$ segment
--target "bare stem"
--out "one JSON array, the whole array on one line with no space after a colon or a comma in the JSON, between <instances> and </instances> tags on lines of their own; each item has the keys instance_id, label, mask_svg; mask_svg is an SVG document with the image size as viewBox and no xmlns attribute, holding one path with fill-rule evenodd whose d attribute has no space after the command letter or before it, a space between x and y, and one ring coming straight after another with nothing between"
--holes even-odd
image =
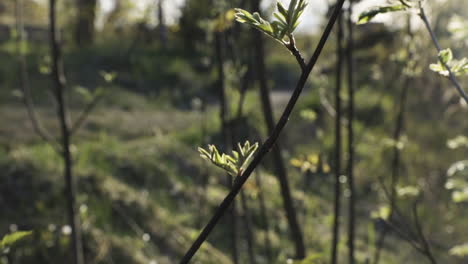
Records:
<instances>
[{"instance_id":1,"label":"bare stem","mask_svg":"<svg viewBox=\"0 0 468 264\"><path fill-rule=\"evenodd\" d=\"M300 66L302 71L303 71L306 69L306 65L305 60L302 56L299 50L297 49L295 39L293 34L289 35L289 43L286 43L284 44L290 51L295 57L297 61Z\"/></svg>"}]
</instances>

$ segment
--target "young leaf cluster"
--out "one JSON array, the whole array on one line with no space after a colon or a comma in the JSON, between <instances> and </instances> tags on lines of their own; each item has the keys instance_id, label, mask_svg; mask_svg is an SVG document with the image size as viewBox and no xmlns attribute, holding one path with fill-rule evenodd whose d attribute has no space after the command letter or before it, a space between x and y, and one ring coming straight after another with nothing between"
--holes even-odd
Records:
<instances>
[{"instance_id":1,"label":"young leaf cluster","mask_svg":"<svg viewBox=\"0 0 468 264\"><path fill-rule=\"evenodd\" d=\"M216 166L224 170L228 173L234 176L240 175L250 162L254 154L258 147L258 143L253 144L251 145L249 141L246 141L243 146L238 142L238 151L232 151L232 156L224 153L220 153L217 148L213 145L209 145L207 150L200 147L198 149L199 153L202 158L210 161Z\"/></svg>"},{"instance_id":2,"label":"young leaf cluster","mask_svg":"<svg viewBox=\"0 0 468 264\"><path fill-rule=\"evenodd\" d=\"M438 55L439 59L438 63L431 64L430 67L431 70L440 74L444 76L449 76L449 72L445 65L449 67L453 74L458 75L464 75L468 74L468 59L466 58L459 60L454 59L453 56L451 49L447 49L440 51Z\"/></svg>"},{"instance_id":3,"label":"young leaf cluster","mask_svg":"<svg viewBox=\"0 0 468 264\"><path fill-rule=\"evenodd\" d=\"M279 10L272 15L277 19L271 23L261 17L258 11L252 14L245 10L238 8L236 9L236 19L238 22L247 24L257 29L282 43L286 45L290 44L283 39L287 36L292 42L292 35L299 24L299 20L308 4L306 0L291 0L291 1L287 9L279 2L277 2L277 9Z\"/></svg>"},{"instance_id":4,"label":"young leaf cluster","mask_svg":"<svg viewBox=\"0 0 468 264\"><path fill-rule=\"evenodd\" d=\"M468 182L467 178L468 174L468 160L463 160L455 163L448 169L447 174L448 178L445 185L446 189L451 190L452 192L452 200L456 203L468 202Z\"/></svg>"}]
</instances>

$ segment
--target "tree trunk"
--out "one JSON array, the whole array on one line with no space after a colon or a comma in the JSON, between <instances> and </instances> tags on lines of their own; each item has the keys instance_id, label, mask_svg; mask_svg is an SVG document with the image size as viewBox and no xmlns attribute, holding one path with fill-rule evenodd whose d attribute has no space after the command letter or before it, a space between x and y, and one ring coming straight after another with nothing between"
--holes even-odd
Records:
<instances>
[{"instance_id":1,"label":"tree trunk","mask_svg":"<svg viewBox=\"0 0 468 264\"><path fill-rule=\"evenodd\" d=\"M217 61L218 81L219 92L220 110L220 117L222 128L223 147L226 151L230 144L230 136L227 119L228 115L228 110L225 97L225 85L224 62L223 43L224 37L221 32L215 32L215 49ZM230 218L229 218L231 229L231 243L232 257L234 264L239 263L238 243L237 234L237 215L236 204L234 200L230 210ZM227 173L228 188L232 189L233 179L231 175Z\"/></svg>"},{"instance_id":2,"label":"tree trunk","mask_svg":"<svg viewBox=\"0 0 468 264\"><path fill-rule=\"evenodd\" d=\"M395 127L392 138L395 143L399 142L404 131L404 124L409 85L411 81L410 77L406 75L399 97L399 108L396 120ZM398 183L399 179L400 165L401 161L400 156L400 150L396 144L393 148L393 153L391 167L391 180L390 207L390 211L389 220L393 217L395 211L397 195L397 191L396 187ZM389 231L389 229L386 225L385 228L382 232L376 243L376 249L373 260L373 264L378 264L380 260L380 255L384 245L386 237ZM408 16L408 33L412 39L412 35L410 18ZM409 57L406 61L411 61L412 56L412 52L410 49L410 44L408 44L408 51Z\"/></svg>"},{"instance_id":3,"label":"tree trunk","mask_svg":"<svg viewBox=\"0 0 468 264\"><path fill-rule=\"evenodd\" d=\"M271 243L269 234L270 232L270 227L267 212L265 200L263 193L262 183L260 174L257 174L255 178L256 179L256 183L259 189L258 200L259 201L260 213L262 220L265 236L264 242L265 244L265 254L267 257L268 263L273 263L274 259L273 260L273 255Z\"/></svg>"},{"instance_id":4,"label":"tree trunk","mask_svg":"<svg viewBox=\"0 0 468 264\"><path fill-rule=\"evenodd\" d=\"M165 15L164 8L163 4L164 0L158 0L158 8L157 13L158 23L158 27L159 39L162 47L165 48L167 45L167 29L165 23Z\"/></svg>"},{"instance_id":5,"label":"tree trunk","mask_svg":"<svg viewBox=\"0 0 468 264\"><path fill-rule=\"evenodd\" d=\"M354 152L355 154L354 145L354 94L353 63L353 33L352 10L352 0L350 0L347 19L347 24L348 34L346 51L348 76L347 80L348 82L347 89L348 87L348 98L349 102L348 111L348 158L347 171L349 191L350 194L349 199L349 210L348 214L349 218L348 223L348 264L355 264L355 196L354 173Z\"/></svg>"},{"instance_id":6,"label":"tree trunk","mask_svg":"<svg viewBox=\"0 0 468 264\"><path fill-rule=\"evenodd\" d=\"M94 39L95 27L94 28L96 14L96 10L97 0L77 0L77 19L75 37L76 44L80 47L84 47L89 45L93 43Z\"/></svg>"},{"instance_id":7,"label":"tree trunk","mask_svg":"<svg viewBox=\"0 0 468 264\"><path fill-rule=\"evenodd\" d=\"M286 170L281 152L281 148L277 142L272 149L275 169L280 185L284 208L286 213L292 241L295 248L295 259L305 259L305 249L302 232L299 225L296 212L291 194ZM275 123L273 115L273 111L270 100L270 93L266 77L266 71L264 59L265 55L262 33L257 30L253 29L254 40L256 49L256 59L257 77L260 87L260 94L263 112L268 131L270 134L274 129ZM253 10L259 12L260 10L260 0L253 0Z\"/></svg>"},{"instance_id":8,"label":"tree trunk","mask_svg":"<svg viewBox=\"0 0 468 264\"><path fill-rule=\"evenodd\" d=\"M337 264L338 262L339 229L340 222L341 192L341 185L340 181L341 169L341 153L342 149L341 134L341 123L342 119L341 102L342 68L343 57L342 50L343 29L342 12L338 18L337 47L337 54L336 77L335 104L336 103L335 129L334 172L335 176L334 205L334 215L332 233L332 237L331 264Z\"/></svg>"},{"instance_id":9,"label":"tree trunk","mask_svg":"<svg viewBox=\"0 0 468 264\"><path fill-rule=\"evenodd\" d=\"M242 207L245 230L247 245L247 250L250 264L256 264L255 256L254 251L254 241L253 230L252 221L248 206L247 198L245 194L245 190L241 190L240 194L241 198L241 203Z\"/></svg>"},{"instance_id":10,"label":"tree trunk","mask_svg":"<svg viewBox=\"0 0 468 264\"><path fill-rule=\"evenodd\" d=\"M79 264L83 264L84 262L83 250L81 236L81 229L79 215L77 215L76 204L76 188L72 172L72 159L70 149L70 131L67 122L67 115L64 95L65 85L65 79L63 73L63 68L60 48L57 34L56 21L56 4L55 0L49 0L49 11L50 43L52 62L52 69L51 76L53 80L55 98L57 102L57 112L60 125L61 136L62 154L64 165L65 192L69 222L72 231L71 234L71 248L74 258L72 263Z\"/></svg>"}]
</instances>

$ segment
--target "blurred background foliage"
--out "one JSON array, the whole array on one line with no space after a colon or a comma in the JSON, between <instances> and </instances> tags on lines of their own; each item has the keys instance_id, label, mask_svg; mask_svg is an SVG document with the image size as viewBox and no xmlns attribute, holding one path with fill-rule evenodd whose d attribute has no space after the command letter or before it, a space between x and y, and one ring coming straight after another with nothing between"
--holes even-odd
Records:
<instances>
[{"instance_id":1,"label":"blurred background foliage","mask_svg":"<svg viewBox=\"0 0 468 264\"><path fill-rule=\"evenodd\" d=\"M141 3L126 0L94 1L95 17L78 33L78 9L74 0L59 1L59 19L71 117L75 117L86 100L80 90L94 91L100 88L106 90L105 96L73 141L74 168L78 183L78 201L84 236L84 249L87 263L176 263L227 192L223 174L199 158L196 147L222 143L219 115L214 32L220 28L219 17L235 7L249 8L248 1L187 0L174 5L168 0L160 6L157 1ZM412 58L409 63L405 42L408 38L404 24L406 15L396 15L377 22L355 26L356 133L357 237L357 259L360 264L372 259L376 234L382 231L381 216L387 201L378 179L387 182L391 169L392 147L397 144L402 152L400 201L402 208L409 207L418 199L424 227L440 263L468 263L468 160L468 108L446 79L430 71L428 65L436 60L436 54L426 33L415 19L413 25ZM1 0L0 8L0 236L19 230L32 230L33 234L1 254L0 263L68 263L70 230L65 217L60 157L33 132L21 99L15 26L15 0ZM302 264L328 263L333 198L332 169L333 140L335 43L333 36L327 45L281 140L299 220L303 229L308 255ZM262 178L262 187L253 179L245 186L254 230L254 250L257 263L269 263L265 255L265 236L270 237L275 263L292 263L293 248L288 238L288 228L277 181L271 170L271 162L268 158L254 176ZM45 127L57 132L50 90L47 18L47 2L39 0L23 0L27 40L23 43L32 94L39 114ZM464 0L425 1L434 27L443 47L451 47L456 58L466 56L468 41L466 31L468 8ZM254 55L248 27L225 22L221 29L226 31L225 63L227 99L231 114L236 112L242 74ZM283 109L299 75L299 70L293 57L275 41L266 41L266 62L273 106L276 115ZM257 142L266 137L257 83L253 82L246 93L241 135L246 139ZM223 220L196 257L195 263L231 263L228 225ZM422 257L393 233L387 239L380 263L423 263ZM401 87L407 75L411 79L405 116L404 136L401 142L392 141ZM312 52L325 15L307 11L304 16L315 16L317 28L302 31L296 36L298 45L306 58ZM264 229L259 200L259 192L264 196L270 227L268 232ZM242 264L247 262L245 235L241 227L239 234ZM328 1L311 1L309 9L327 9ZM109 84L100 76L103 71L116 73L115 81ZM361 1L359 7L372 6L373 2ZM344 238L339 253L345 255L346 249ZM264 2L265 11L271 9L270 3ZM461 83L466 84L468 79L460 76Z\"/></svg>"}]
</instances>

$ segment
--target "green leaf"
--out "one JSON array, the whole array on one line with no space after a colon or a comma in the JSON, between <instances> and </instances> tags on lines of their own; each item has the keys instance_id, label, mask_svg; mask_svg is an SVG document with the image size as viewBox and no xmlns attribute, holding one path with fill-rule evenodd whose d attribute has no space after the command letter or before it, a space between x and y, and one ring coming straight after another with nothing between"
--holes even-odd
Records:
<instances>
[{"instance_id":1,"label":"green leaf","mask_svg":"<svg viewBox=\"0 0 468 264\"><path fill-rule=\"evenodd\" d=\"M460 135L456 137L447 141L447 147L451 149L464 148L468 148L468 137Z\"/></svg>"},{"instance_id":2,"label":"green leaf","mask_svg":"<svg viewBox=\"0 0 468 264\"><path fill-rule=\"evenodd\" d=\"M419 195L420 191L416 186L404 186L402 187L397 187L397 192L398 196L403 197L415 197Z\"/></svg>"},{"instance_id":3,"label":"green leaf","mask_svg":"<svg viewBox=\"0 0 468 264\"><path fill-rule=\"evenodd\" d=\"M449 72L445 65L450 68L453 74L458 76L461 75L467 75L468 73L468 59L464 58L460 60L453 59L450 59L451 55L450 54L446 54L444 60L449 59L448 64L447 62L444 66L441 62L441 58L437 64L430 64L429 68L433 71L438 73L441 75L446 77L449 76Z\"/></svg>"},{"instance_id":4,"label":"green leaf","mask_svg":"<svg viewBox=\"0 0 468 264\"><path fill-rule=\"evenodd\" d=\"M241 23L245 23L256 28L265 33L271 36L273 36L273 30L269 22L268 22L262 18L261 17L257 11L253 14L252 14L245 10L236 7L235 12L236 10L235 16L236 20Z\"/></svg>"},{"instance_id":5,"label":"green leaf","mask_svg":"<svg viewBox=\"0 0 468 264\"><path fill-rule=\"evenodd\" d=\"M277 8L279 12L285 19L286 22L286 18L288 15L288 13L284 6L280 3L282 2L277 2Z\"/></svg>"},{"instance_id":6,"label":"green leaf","mask_svg":"<svg viewBox=\"0 0 468 264\"><path fill-rule=\"evenodd\" d=\"M408 7L404 5L393 5L391 6L385 6L375 7L371 9L360 14L357 24L363 24L367 23L373 18L379 14L406 10Z\"/></svg>"},{"instance_id":7,"label":"green leaf","mask_svg":"<svg viewBox=\"0 0 468 264\"><path fill-rule=\"evenodd\" d=\"M317 114L314 110L308 109L304 109L306 110L302 110L300 113L301 118L308 121L315 121L317 118Z\"/></svg>"},{"instance_id":8,"label":"green leaf","mask_svg":"<svg viewBox=\"0 0 468 264\"><path fill-rule=\"evenodd\" d=\"M464 188L463 190L459 191L454 191L452 194L452 200L456 203L468 202L468 188Z\"/></svg>"},{"instance_id":9,"label":"green leaf","mask_svg":"<svg viewBox=\"0 0 468 264\"><path fill-rule=\"evenodd\" d=\"M287 22L290 23L292 18L293 18L294 13L296 8L297 0L291 0L288 8L287 18Z\"/></svg>"},{"instance_id":10,"label":"green leaf","mask_svg":"<svg viewBox=\"0 0 468 264\"><path fill-rule=\"evenodd\" d=\"M441 50L438 55L440 60L443 64L449 64L453 59L453 54L450 48L442 50Z\"/></svg>"},{"instance_id":11,"label":"green leaf","mask_svg":"<svg viewBox=\"0 0 468 264\"><path fill-rule=\"evenodd\" d=\"M452 247L449 251L449 254L453 256L460 257L462 258L468 256L468 243L466 243Z\"/></svg>"},{"instance_id":12,"label":"green leaf","mask_svg":"<svg viewBox=\"0 0 468 264\"><path fill-rule=\"evenodd\" d=\"M468 75L468 60L467 58L463 58L463 59L459 61L455 60L452 60L451 68L452 72L456 75Z\"/></svg>"},{"instance_id":13,"label":"green leaf","mask_svg":"<svg viewBox=\"0 0 468 264\"><path fill-rule=\"evenodd\" d=\"M446 69L444 65L443 65L439 62L436 64L430 64L429 67L431 70L444 76L448 76L449 74L448 70Z\"/></svg>"},{"instance_id":14,"label":"green leaf","mask_svg":"<svg viewBox=\"0 0 468 264\"><path fill-rule=\"evenodd\" d=\"M450 166L450 167L447 172L447 176L450 177L451 177L459 173L466 172L464 173L468 173L468 160L462 160L464 161L459 161Z\"/></svg>"},{"instance_id":15,"label":"green leaf","mask_svg":"<svg viewBox=\"0 0 468 264\"><path fill-rule=\"evenodd\" d=\"M301 0L298 5L293 14L292 20L290 24L290 33L292 34L299 24L299 19L303 13L308 4L305 0Z\"/></svg>"},{"instance_id":16,"label":"green leaf","mask_svg":"<svg viewBox=\"0 0 468 264\"><path fill-rule=\"evenodd\" d=\"M0 242L0 249L2 249L11 246L17 242L31 235L32 233L32 231L17 231L19 232L14 232L10 234L5 235L1 241Z\"/></svg>"},{"instance_id":17,"label":"green leaf","mask_svg":"<svg viewBox=\"0 0 468 264\"><path fill-rule=\"evenodd\" d=\"M465 188L463 187L468 186L468 184L465 180L457 178L452 178L448 179L445 185L445 188L449 190L455 190Z\"/></svg>"},{"instance_id":18,"label":"green leaf","mask_svg":"<svg viewBox=\"0 0 468 264\"><path fill-rule=\"evenodd\" d=\"M91 101L93 99L93 95L92 94L87 88L80 86L76 86L75 88L75 92L77 93L87 102Z\"/></svg>"},{"instance_id":19,"label":"green leaf","mask_svg":"<svg viewBox=\"0 0 468 264\"><path fill-rule=\"evenodd\" d=\"M371 218L377 219L381 218L379 219L387 220L389 217L391 212L389 207L385 205L380 207L376 210L372 212L371 213Z\"/></svg>"},{"instance_id":20,"label":"green leaf","mask_svg":"<svg viewBox=\"0 0 468 264\"><path fill-rule=\"evenodd\" d=\"M102 77L103 78L105 82L110 83L112 83L115 79L117 77L117 73L115 72L111 72L101 71L99 72Z\"/></svg>"}]
</instances>

